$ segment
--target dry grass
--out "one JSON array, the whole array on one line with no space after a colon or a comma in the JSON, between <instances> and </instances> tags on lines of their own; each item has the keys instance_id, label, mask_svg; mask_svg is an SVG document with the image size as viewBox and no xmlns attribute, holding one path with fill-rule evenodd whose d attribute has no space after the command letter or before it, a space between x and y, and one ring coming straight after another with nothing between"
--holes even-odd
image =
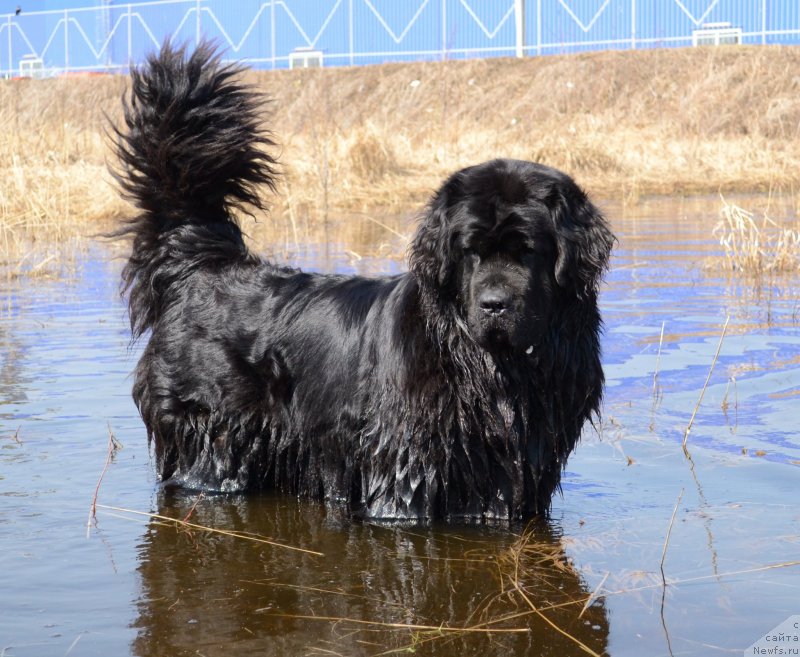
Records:
<instances>
[{"instance_id":1,"label":"dry grass","mask_svg":"<svg viewBox=\"0 0 800 657\"><path fill-rule=\"evenodd\" d=\"M0 123L5 127L0 133L0 174L4 183L0 187L0 268L6 276L50 275L58 272L60 265L81 250L85 239L102 231L109 220L130 210L110 185L105 163L107 156L104 110L113 110L126 83L122 78L103 78L3 81L0 85Z\"/></svg>"},{"instance_id":2,"label":"dry grass","mask_svg":"<svg viewBox=\"0 0 800 657\"><path fill-rule=\"evenodd\" d=\"M734 204L729 204L724 199L720 214L720 219L714 229L714 234L724 249L725 256L724 265L730 271L757 276L775 273L800 272L800 228L782 226L770 219L765 212L758 220L753 213Z\"/></svg>"},{"instance_id":3,"label":"dry grass","mask_svg":"<svg viewBox=\"0 0 800 657\"><path fill-rule=\"evenodd\" d=\"M712 191L794 190L800 182L800 55L797 48L739 47L591 53L570 56L401 64L354 68L249 73L250 80L273 99L267 120L280 143L284 175L270 215L248 231L258 243L345 242L363 233L394 244L395 233L406 233L410 211L419 208L444 177L458 168L497 156L539 160L567 171L596 197L617 197L635 201L642 193L687 194ZM107 173L106 113L116 121L127 78L120 76L0 82L0 164L0 261L17 262L44 242L61 242L101 230L102 223L130 210L114 191ZM48 256L36 254L28 259L39 262Z\"/></svg>"},{"instance_id":4,"label":"dry grass","mask_svg":"<svg viewBox=\"0 0 800 657\"><path fill-rule=\"evenodd\" d=\"M93 518L93 514L98 508L108 511L137 516L144 516L149 518L153 521L177 528L183 528L212 534L216 534L247 541L311 555L322 557L324 553L295 546L283 542L275 541L259 535L248 532L215 528L190 522L185 519L174 518L158 514L154 512L146 512L120 507L98 504L94 498L90 514L90 522Z\"/></svg>"},{"instance_id":5,"label":"dry grass","mask_svg":"<svg viewBox=\"0 0 800 657\"><path fill-rule=\"evenodd\" d=\"M572 56L395 65L366 68L254 74L254 80L276 99L274 125L280 138L290 134L282 159L292 164L293 184L309 192L305 199L313 204L320 191L297 163L316 151L314 139L325 142L329 156L329 203L357 209L381 207L400 209L419 204L443 177L458 168L500 155L537 160L571 172L594 196L634 197L649 193L682 194L723 190L760 191L791 188L798 178L800 123L799 79L792 72L800 63L797 51L789 48L728 48L592 53ZM368 184L348 159L347 142L365 124L392 155L392 165Z\"/></svg>"}]
</instances>

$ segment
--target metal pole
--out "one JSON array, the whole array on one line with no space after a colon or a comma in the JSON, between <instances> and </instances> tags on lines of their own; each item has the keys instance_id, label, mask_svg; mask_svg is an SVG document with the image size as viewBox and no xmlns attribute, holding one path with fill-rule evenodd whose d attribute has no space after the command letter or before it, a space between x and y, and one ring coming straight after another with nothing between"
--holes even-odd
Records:
<instances>
[{"instance_id":1,"label":"metal pole","mask_svg":"<svg viewBox=\"0 0 800 657\"><path fill-rule=\"evenodd\" d=\"M441 57L443 61L446 59L447 27L447 21L446 4L447 0L442 0L442 25L441 48Z\"/></svg>"},{"instance_id":2,"label":"metal pole","mask_svg":"<svg viewBox=\"0 0 800 657\"><path fill-rule=\"evenodd\" d=\"M271 49L272 69L274 70L276 67L276 44L275 42L276 38L275 15L275 0L271 0L271 5L270 9L271 13Z\"/></svg>"},{"instance_id":3,"label":"metal pole","mask_svg":"<svg viewBox=\"0 0 800 657\"><path fill-rule=\"evenodd\" d=\"M201 0L196 0L196 9L195 7L196 15L196 45L199 45L201 38Z\"/></svg>"},{"instance_id":4,"label":"metal pole","mask_svg":"<svg viewBox=\"0 0 800 657\"><path fill-rule=\"evenodd\" d=\"M762 45L766 45L766 20L767 4L767 0L762 0L762 28L761 41Z\"/></svg>"},{"instance_id":5,"label":"metal pole","mask_svg":"<svg viewBox=\"0 0 800 657\"><path fill-rule=\"evenodd\" d=\"M128 64L130 68L133 64L132 57L132 8L131 4L127 4L127 54Z\"/></svg>"},{"instance_id":6,"label":"metal pole","mask_svg":"<svg viewBox=\"0 0 800 657\"><path fill-rule=\"evenodd\" d=\"M521 58L525 56L524 50L525 46L525 0L515 0L516 39L516 57Z\"/></svg>"},{"instance_id":7,"label":"metal pole","mask_svg":"<svg viewBox=\"0 0 800 657\"><path fill-rule=\"evenodd\" d=\"M353 0L349 0L349 60L350 66L354 66L354 27L353 4Z\"/></svg>"},{"instance_id":8,"label":"metal pole","mask_svg":"<svg viewBox=\"0 0 800 657\"><path fill-rule=\"evenodd\" d=\"M69 17L68 12L66 9L64 12L64 66L64 71L66 74L69 70L69 40L68 33Z\"/></svg>"},{"instance_id":9,"label":"metal pole","mask_svg":"<svg viewBox=\"0 0 800 657\"><path fill-rule=\"evenodd\" d=\"M537 0L537 55L542 55L542 0Z\"/></svg>"},{"instance_id":10,"label":"metal pole","mask_svg":"<svg viewBox=\"0 0 800 657\"><path fill-rule=\"evenodd\" d=\"M12 40L12 18L10 13L8 16L8 26L7 24L8 32L8 76L9 78L13 77L13 63Z\"/></svg>"},{"instance_id":11,"label":"metal pole","mask_svg":"<svg viewBox=\"0 0 800 657\"><path fill-rule=\"evenodd\" d=\"M631 48L636 50L636 0L631 0Z\"/></svg>"}]
</instances>

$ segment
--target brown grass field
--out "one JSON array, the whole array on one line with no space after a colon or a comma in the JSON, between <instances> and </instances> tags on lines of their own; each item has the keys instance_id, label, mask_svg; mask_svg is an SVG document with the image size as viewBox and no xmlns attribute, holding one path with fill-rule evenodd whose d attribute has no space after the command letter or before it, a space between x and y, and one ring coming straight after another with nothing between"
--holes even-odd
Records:
<instances>
[{"instance_id":1,"label":"brown grass field","mask_svg":"<svg viewBox=\"0 0 800 657\"><path fill-rule=\"evenodd\" d=\"M362 243L364 235L400 239L410 217L449 173L466 165L501 156L537 160L570 172L593 197L635 203L642 194L685 195L712 192L764 192L796 195L800 175L800 48L770 46L672 49L586 53L581 55L400 64L352 68L248 73L253 83L273 100L265 106L265 119L279 143L283 173L271 213L247 230L259 243L315 240ZM125 75L0 81L0 261L18 260L41 240L61 243L105 229L113 219L131 210L115 191L106 168L111 158L107 132L109 120L116 121L127 82Z\"/></svg>"}]
</instances>

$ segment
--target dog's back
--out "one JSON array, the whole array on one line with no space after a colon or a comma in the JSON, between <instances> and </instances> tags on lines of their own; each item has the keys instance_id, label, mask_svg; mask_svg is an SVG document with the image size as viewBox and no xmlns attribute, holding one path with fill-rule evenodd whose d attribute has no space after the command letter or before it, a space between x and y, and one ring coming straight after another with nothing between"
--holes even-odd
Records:
<instances>
[{"instance_id":1,"label":"dog's back","mask_svg":"<svg viewBox=\"0 0 800 657\"><path fill-rule=\"evenodd\" d=\"M157 55L151 55L143 66L131 72L131 94L124 104L125 131L117 130L117 155L121 166L114 173L126 195L141 210L121 232L133 235L133 251L123 273L124 288L128 292L130 317L134 338L151 328L166 309L171 290L194 272L248 258L241 232L230 212L237 207L264 208L257 189L261 184L273 188L275 161L266 150L274 145L259 118L260 96L237 79L242 67L222 64L214 49L206 43L190 54L167 43Z\"/></svg>"}]
</instances>

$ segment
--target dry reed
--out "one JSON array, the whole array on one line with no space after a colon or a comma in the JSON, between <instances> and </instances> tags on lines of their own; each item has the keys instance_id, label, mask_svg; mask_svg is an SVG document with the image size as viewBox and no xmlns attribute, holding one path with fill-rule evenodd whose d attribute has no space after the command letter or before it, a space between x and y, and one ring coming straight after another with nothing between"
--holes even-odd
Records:
<instances>
[{"instance_id":1,"label":"dry reed","mask_svg":"<svg viewBox=\"0 0 800 657\"><path fill-rule=\"evenodd\" d=\"M324 553L275 541L252 533L214 528L163 515L153 512L146 512L115 506L100 504L95 504L95 508L139 516L149 517L153 522L157 521L165 525L200 531L210 534L220 535L253 542L287 550L323 557Z\"/></svg>"},{"instance_id":2,"label":"dry reed","mask_svg":"<svg viewBox=\"0 0 800 657\"><path fill-rule=\"evenodd\" d=\"M109 422L108 427L108 448L105 463L98 480L94 493L90 507L89 514L87 521L87 538L89 537L93 520L96 521L97 500L101 484L110 464L114 458L117 451L123 447L114 435Z\"/></svg>"},{"instance_id":3,"label":"dry reed","mask_svg":"<svg viewBox=\"0 0 800 657\"><path fill-rule=\"evenodd\" d=\"M670 538L675 519L680 502L683 496L683 489L681 489L673 511L671 517L668 527L662 551L660 562L660 571L663 585L663 589L666 589L667 584L664 566L665 561Z\"/></svg>"},{"instance_id":4,"label":"dry reed","mask_svg":"<svg viewBox=\"0 0 800 657\"><path fill-rule=\"evenodd\" d=\"M271 215L250 231L258 245L298 245L301 241L348 242L353 231L347 223L367 224L360 213L397 213L419 208L447 174L461 167L497 156L535 159L566 170L594 195L634 200L644 193L681 194L722 190L788 190L800 183L800 103L794 71L800 67L800 51L791 48L758 47L729 49L669 49L635 52L603 52L564 56L395 64L353 68L249 73L249 80L274 100L265 107L265 117L282 146L280 156L285 172ZM15 264L28 253L28 269L50 256L43 243L61 243L103 231L102 223L131 211L114 190L106 173L108 119L119 120L120 98L128 82L124 75L85 78L1 81L0 89L0 171L0 262ZM402 221L391 227L404 233ZM352 221L334 221L346 214Z\"/></svg>"},{"instance_id":5,"label":"dry reed","mask_svg":"<svg viewBox=\"0 0 800 657\"><path fill-rule=\"evenodd\" d=\"M705 381L694 409L683 435L682 446L685 454L688 458L687 444L687 440L698 412L720 354L721 349L727 330L730 320L730 316L727 316L723 326L719 341Z\"/></svg>"},{"instance_id":6,"label":"dry reed","mask_svg":"<svg viewBox=\"0 0 800 657\"><path fill-rule=\"evenodd\" d=\"M712 232L724 249L725 259L725 268L736 273L758 276L774 273L800 272L800 228L781 226L764 213L760 220L756 219L754 213L727 202L723 198L719 221Z\"/></svg>"},{"instance_id":7,"label":"dry reed","mask_svg":"<svg viewBox=\"0 0 800 657\"><path fill-rule=\"evenodd\" d=\"M377 655L413 652L426 644L444 644L452 638L480 635L495 636L520 634L532 631L530 620L538 619L573 644L572 654L599 654L568 631L563 623L579 621L589 608L600 601L610 597L634 594L649 590L693 584L714 580L800 566L797 560L755 566L743 569L685 578L672 578L667 582L663 572L664 560L680 500L680 495L670 520L660 560L661 576L643 584L607 589L606 583L612 573L607 572L590 593L585 587L574 591L562 590L558 584L545 596L537 596L538 604L532 600L529 591L549 586L545 580L556 571L578 575L565 553L564 542L545 537L542 541L535 530L525 531L515 542L500 553L491 545L464 553L465 559L497 569L499 592L482 603L474 618L465 619L463 623L412 622L411 618L398 622L321 614L296 614L280 612L271 607L253 609L254 612L289 619L327 623L355 633L364 630L408 635L410 643L382 650ZM98 504L99 509L123 512L122 518L132 519L129 514L147 517L160 524L223 535L231 539L253 541L313 554L321 554L283 544L278 544L253 534L212 528L157 514ZM285 588L338 597L359 598L370 604L405 609L403 604L353 591L262 580L241 580L267 587ZM379 649L382 642L369 642Z\"/></svg>"}]
</instances>

